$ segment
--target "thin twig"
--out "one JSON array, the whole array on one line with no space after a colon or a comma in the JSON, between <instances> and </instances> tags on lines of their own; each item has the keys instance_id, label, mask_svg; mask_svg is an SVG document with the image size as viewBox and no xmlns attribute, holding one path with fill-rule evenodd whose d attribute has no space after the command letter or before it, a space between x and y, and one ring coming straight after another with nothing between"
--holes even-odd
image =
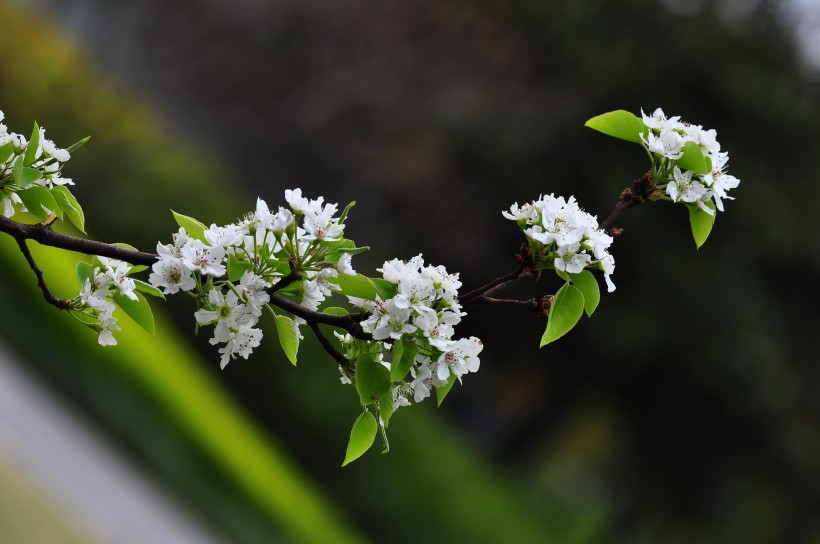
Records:
<instances>
[{"instance_id":1,"label":"thin twig","mask_svg":"<svg viewBox=\"0 0 820 544\"><path fill-rule=\"evenodd\" d=\"M310 327L327 353L333 357L342 369L345 374L348 378L352 378L353 374L350 365L350 361L340 352L336 349L330 341L321 331L317 323L313 322L308 322Z\"/></svg>"},{"instance_id":2,"label":"thin twig","mask_svg":"<svg viewBox=\"0 0 820 544\"><path fill-rule=\"evenodd\" d=\"M519 268L505 275L495 279L485 285L458 297L460 303L464 304L471 302L475 298L486 293L495 288L500 288L505 284L518 280L527 269L527 265L521 265Z\"/></svg>"},{"instance_id":3,"label":"thin twig","mask_svg":"<svg viewBox=\"0 0 820 544\"><path fill-rule=\"evenodd\" d=\"M54 296L50 291L46 283L42 272L37 265L24 238L16 238L19 247L30 267L37 277L37 282L47 302L61 310L66 310L69 306L69 301Z\"/></svg>"},{"instance_id":4,"label":"thin twig","mask_svg":"<svg viewBox=\"0 0 820 544\"><path fill-rule=\"evenodd\" d=\"M653 193L655 192L654 179L651 173L647 173L634 182L632 187L623 190L613 210L607 218L599 224L599 229L606 230L613 226L616 221L628 210L645 202L652 199Z\"/></svg>"}]
</instances>

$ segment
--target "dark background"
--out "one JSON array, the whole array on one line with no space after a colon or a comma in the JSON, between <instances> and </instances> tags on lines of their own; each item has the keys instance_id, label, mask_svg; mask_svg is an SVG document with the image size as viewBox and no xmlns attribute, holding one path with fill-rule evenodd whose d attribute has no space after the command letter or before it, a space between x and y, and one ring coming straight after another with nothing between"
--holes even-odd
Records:
<instances>
[{"instance_id":1,"label":"dark background","mask_svg":"<svg viewBox=\"0 0 820 544\"><path fill-rule=\"evenodd\" d=\"M497 541L504 533L536 542L814 542L820 539L820 374L817 363L818 182L820 99L810 43L798 41L798 30L815 16L810 4L797 21L781 2L739 1L418 2L106 1L36 1L37 15L13 1L2 9L50 22L47 26L5 28L18 60L51 54L54 69L30 81L22 79L24 60L0 62L0 103L11 129L22 132L35 117L59 144L93 133L93 140L67 165L94 236L151 249L174 229L168 207L214 223L231 221L252 208L257 194L275 206L292 186L343 204L356 199L346 234L373 250L353 260L357 271L372 275L383 260L423 253L428 261L460 272L467 290L512 269L520 233L499 211L544 193L574 194L589 212L605 217L620 192L648 166L641 148L584 129L584 120L608 110L659 108L716 131L740 182L706 245L696 252L684 208L659 202L631 211L619 223L625 230L614 246L617 292L604 295L598 313L558 343L537 349L544 322L516 309L472 307L458 332L484 340L481 372L466 377L436 414L431 406L401 410L391 426L393 452L383 457L372 453L342 471L337 465L357 409L352 390L337 385L332 361L317 351L293 369L284 364L271 330L264 350L218 373L217 355L203 337L191 340L191 307L185 299L168 303L185 338L201 348L203 364L255 422L287 448L308 479L319 483L366 540ZM268 542L277 525L248 505L242 515L256 529L241 531L235 512L211 496L231 488L231 481L217 481L200 498L191 496L199 473L180 475L175 466L194 463L197 448L180 439L176 465L155 441L134 429L163 424L162 410L146 414L136 384L117 381L99 369L78 372L31 355L34 368L63 396L112 434L125 451L237 542ZM506 495L475 497L495 488L473 488L456 452L468 452L475 472L502 486ZM497 533L469 530L498 501ZM120 386L141 416L128 416L121 395L99 393ZM555 283L549 277L530 287L538 294L554 293ZM56 52L36 42L46 33L56 34Z\"/></svg>"}]
</instances>

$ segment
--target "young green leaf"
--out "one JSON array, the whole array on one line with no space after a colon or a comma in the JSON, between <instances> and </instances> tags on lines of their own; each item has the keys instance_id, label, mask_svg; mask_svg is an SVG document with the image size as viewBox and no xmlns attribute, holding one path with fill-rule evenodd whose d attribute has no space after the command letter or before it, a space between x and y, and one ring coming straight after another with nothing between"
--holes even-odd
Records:
<instances>
[{"instance_id":1,"label":"young green leaf","mask_svg":"<svg viewBox=\"0 0 820 544\"><path fill-rule=\"evenodd\" d=\"M356 201L351 201L345 208L340 216L338 223L343 224L345 221L349 212L356 203Z\"/></svg>"},{"instance_id":2,"label":"young green leaf","mask_svg":"<svg viewBox=\"0 0 820 544\"><path fill-rule=\"evenodd\" d=\"M3 165L9 158L13 154L14 150L14 142L10 141L8 143L0 147L0 165Z\"/></svg>"},{"instance_id":3,"label":"young green leaf","mask_svg":"<svg viewBox=\"0 0 820 544\"><path fill-rule=\"evenodd\" d=\"M375 289L378 296L383 300L387 300L396 296L398 292L398 286L382 278L369 278Z\"/></svg>"},{"instance_id":4,"label":"young green leaf","mask_svg":"<svg viewBox=\"0 0 820 544\"><path fill-rule=\"evenodd\" d=\"M638 143L642 142L640 135L646 132L647 128L640 119L630 112L623 110L616 110L592 118L586 122L585 126L614 137L633 142Z\"/></svg>"},{"instance_id":5,"label":"young green leaf","mask_svg":"<svg viewBox=\"0 0 820 544\"><path fill-rule=\"evenodd\" d=\"M55 186L51 191L52 195L55 199L71 223L78 229L85 234L84 227L85 220L83 211L80 205L74 196L66 186Z\"/></svg>"},{"instance_id":6,"label":"young green leaf","mask_svg":"<svg viewBox=\"0 0 820 544\"><path fill-rule=\"evenodd\" d=\"M597 307L600 301L600 291L598 283L593 274L589 270L584 270L578 274L571 275L572 284L582 293L584 300L584 308L588 316L591 316Z\"/></svg>"},{"instance_id":7,"label":"young green leaf","mask_svg":"<svg viewBox=\"0 0 820 544\"><path fill-rule=\"evenodd\" d=\"M80 140L70 146L66 149L70 154L83 145L92 137L90 136L86 136Z\"/></svg>"},{"instance_id":8,"label":"young green leaf","mask_svg":"<svg viewBox=\"0 0 820 544\"><path fill-rule=\"evenodd\" d=\"M165 300L165 296L160 290L153 286L143 281L137 279L133 279L135 285L135 289L140 292L149 295Z\"/></svg>"},{"instance_id":9,"label":"young green leaf","mask_svg":"<svg viewBox=\"0 0 820 544\"><path fill-rule=\"evenodd\" d=\"M405 378L413 365L418 351L418 345L400 340L394 343L393 350L393 357L391 363L391 369L390 378L392 382L399 382Z\"/></svg>"},{"instance_id":10,"label":"young green leaf","mask_svg":"<svg viewBox=\"0 0 820 544\"><path fill-rule=\"evenodd\" d=\"M294 322L291 318L281 315L276 315L276 323L280 344L286 356L292 365L296 366L299 343L298 331Z\"/></svg>"},{"instance_id":11,"label":"young green leaf","mask_svg":"<svg viewBox=\"0 0 820 544\"><path fill-rule=\"evenodd\" d=\"M193 238L206 243L204 232L208 227L199 221L189 216L183 215L171 210L174 217L177 223L180 227L184 228L188 235Z\"/></svg>"},{"instance_id":12,"label":"young green leaf","mask_svg":"<svg viewBox=\"0 0 820 544\"><path fill-rule=\"evenodd\" d=\"M711 164L707 162L708 158L704 156L699 146L694 141L687 141L682 148L683 156L675 162L680 168L690 170L698 174L708 174L711 170Z\"/></svg>"},{"instance_id":13,"label":"young green leaf","mask_svg":"<svg viewBox=\"0 0 820 544\"><path fill-rule=\"evenodd\" d=\"M379 400L378 407L379 405L379 415L385 428L387 428L390 420L394 412L393 395L389 394L390 395L383 395Z\"/></svg>"},{"instance_id":14,"label":"young green leaf","mask_svg":"<svg viewBox=\"0 0 820 544\"><path fill-rule=\"evenodd\" d=\"M227 276L229 281L234 282L240 280L246 271L253 269L253 264L248 261L240 260L234 255L230 255L228 260L227 269Z\"/></svg>"},{"instance_id":15,"label":"young green leaf","mask_svg":"<svg viewBox=\"0 0 820 544\"><path fill-rule=\"evenodd\" d=\"M25 188L32 183L42 178L42 174L39 170L24 165L24 156L19 156L15 162L12 172L12 177L15 183L21 188Z\"/></svg>"},{"instance_id":16,"label":"young green leaf","mask_svg":"<svg viewBox=\"0 0 820 544\"><path fill-rule=\"evenodd\" d=\"M391 387L389 370L379 362L375 361L369 353L364 353L357 358L355 380L356 389L359 394L362 407L371 404L387 393Z\"/></svg>"},{"instance_id":17,"label":"young green leaf","mask_svg":"<svg viewBox=\"0 0 820 544\"><path fill-rule=\"evenodd\" d=\"M59 217L62 217L62 210L52 195L45 187L38 185L34 185L26 189L22 190L17 193L20 198L28 210L36 217L41 220L45 220L49 215L46 209L54 213Z\"/></svg>"},{"instance_id":18,"label":"young green leaf","mask_svg":"<svg viewBox=\"0 0 820 544\"><path fill-rule=\"evenodd\" d=\"M712 229L715 219L714 215L707 213L694 204L687 205L689 211L689 215L691 230L698 250L704 244ZM714 206L710 201L706 205L714 211Z\"/></svg>"},{"instance_id":19,"label":"young green leaf","mask_svg":"<svg viewBox=\"0 0 820 544\"><path fill-rule=\"evenodd\" d=\"M457 379L457 377L453 374L451 374L446 385L440 387L436 387L436 391L437 407L440 407L445 397L448 395Z\"/></svg>"},{"instance_id":20,"label":"young green leaf","mask_svg":"<svg viewBox=\"0 0 820 544\"><path fill-rule=\"evenodd\" d=\"M324 309L323 308L322 312L329 315L342 316L350 314L347 310L341 307L328 307Z\"/></svg>"},{"instance_id":21,"label":"young green leaf","mask_svg":"<svg viewBox=\"0 0 820 544\"><path fill-rule=\"evenodd\" d=\"M366 277L360 274L353 276L345 274L341 274L336 278L342 294L374 301L377 293L373 283Z\"/></svg>"},{"instance_id":22,"label":"young green leaf","mask_svg":"<svg viewBox=\"0 0 820 544\"><path fill-rule=\"evenodd\" d=\"M574 327L579 320L584 310L584 298L580 290L571 284L567 283L562 286L554 297L549 311L547 327L542 337L540 345L541 347L561 337Z\"/></svg>"},{"instance_id":23,"label":"young green leaf","mask_svg":"<svg viewBox=\"0 0 820 544\"><path fill-rule=\"evenodd\" d=\"M24 166L29 166L36 161L36 156L40 143L41 136L39 125L35 122L30 139L25 152L24 159Z\"/></svg>"},{"instance_id":24,"label":"young green leaf","mask_svg":"<svg viewBox=\"0 0 820 544\"><path fill-rule=\"evenodd\" d=\"M138 300L134 301L118 292L112 294L113 300L128 316L145 330L154 336L155 328L153 315L149 304L143 295L138 292L135 292Z\"/></svg>"},{"instance_id":25,"label":"young green leaf","mask_svg":"<svg viewBox=\"0 0 820 544\"><path fill-rule=\"evenodd\" d=\"M345 466L361 456L371 447L375 439L378 429L378 425L374 416L368 411L364 411L356 420L352 428L344 460L341 466Z\"/></svg>"},{"instance_id":26,"label":"young green leaf","mask_svg":"<svg viewBox=\"0 0 820 544\"><path fill-rule=\"evenodd\" d=\"M85 284L86 280L92 280L93 276L92 272L94 267L89 263L84 261L79 261L76 266L76 273L79 285L81 289Z\"/></svg>"}]
</instances>

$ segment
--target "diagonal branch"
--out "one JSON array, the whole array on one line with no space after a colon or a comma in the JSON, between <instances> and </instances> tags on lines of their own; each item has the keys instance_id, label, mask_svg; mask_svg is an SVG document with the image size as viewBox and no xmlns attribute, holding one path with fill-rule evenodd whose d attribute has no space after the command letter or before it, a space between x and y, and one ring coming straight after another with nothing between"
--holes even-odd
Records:
<instances>
[{"instance_id":1,"label":"diagonal branch","mask_svg":"<svg viewBox=\"0 0 820 544\"><path fill-rule=\"evenodd\" d=\"M348 378L352 379L353 375L349 360L340 352L336 349L330 341L321 331L318 324L314 322L307 322L324 349L328 353L334 358L341 368L344 373Z\"/></svg>"},{"instance_id":2,"label":"diagonal branch","mask_svg":"<svg viewBox=\"0 0 820 544\"><path fill-rule=\"evenodd\" d=\"M69 309L69 301L54 296L50 291L44 279L43 273L39 268L30 251L24 238L16 238L19 247L30 267L35 274L37 278L38 287L42 290L44 297L48 303L56 307L61 310Z\"/></svg>"}]
</instances>

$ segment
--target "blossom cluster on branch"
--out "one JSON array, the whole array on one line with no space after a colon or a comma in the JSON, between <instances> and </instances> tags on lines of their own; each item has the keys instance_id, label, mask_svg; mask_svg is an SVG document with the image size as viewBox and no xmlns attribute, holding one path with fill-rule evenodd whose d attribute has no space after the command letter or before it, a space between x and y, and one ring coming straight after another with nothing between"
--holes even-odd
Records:
<instances>
[{"instance_id":1,"label":"blossom cluster on branch","mask_svg":"<svg viewBox=\"0 0 820 544\"><path fill-rule=\"evenodd\" d=\"M2 201L1 231L15 238L47 301L97 332L102 346L116 345L119 311L153 334L154 319L146 296L159 298L183 292L195 300L194 318L197 328L212 327L210 343L219 346L221 368L238 357L247 359L263 340L265 313L270 317L286 358L295 365L306 325L339 367L342 382L354 385L362 410L352 429L344 465L368 451L380 431L387 451L386 429L397 408L424 401L435 392L439 404L458 380L479 369L482 343L478 338L455 336L467 304L516 305L548 318L541 345L555 341L573 328L584 314L591 316L601 300L596 271L601 271L609 292L616 290L611 277L616 264L610 248L621 229L612 226L626 210L645 202L663 200L686 204L695 241L700 248L712 229L717 209L723 211L729 193L740 181L727 173L728 154L718 144L715 131L682 122L658 109L651 115L614 111L590 119L586 125L605 134L641 145L650 157L650 169L622 193L610 215L603 222L581 208L575 198L548 194L523 205L515 204L501 214L518 225L526 241L517 255L519 265L514 271L461 295L461 279L441 266L426 264L421 256L386 261L379 270L381 277L369 277L353 270L352 256L367 250L345 237L345 221L355 202L340 210L337 204L305 197L299 188L285 191L286 206L271 207L259 197L254 210L232 224L207 226L193 217L172 212L179 228L168 243L158 242L155 253L143 253L125 244L105 244L52 231L54 221L65 218L84 233L83 210L66 186L74 183L61 175L63 165L88 137L65 149L55 146L36 123L29 140L0 124L0 194ZM28 240L92 255L90 260L77 263L79 293L68 301L52 295L27 245ZM549 269L564 283L555 293L523 300L504 298L498 295L519 282L538 279ZM24 211L37 219L34 224L9 219ZM147 282L131 276L149 270ZM333 327L333 335L327 336L320 327Z\"/></svg>"}]
</instances>

